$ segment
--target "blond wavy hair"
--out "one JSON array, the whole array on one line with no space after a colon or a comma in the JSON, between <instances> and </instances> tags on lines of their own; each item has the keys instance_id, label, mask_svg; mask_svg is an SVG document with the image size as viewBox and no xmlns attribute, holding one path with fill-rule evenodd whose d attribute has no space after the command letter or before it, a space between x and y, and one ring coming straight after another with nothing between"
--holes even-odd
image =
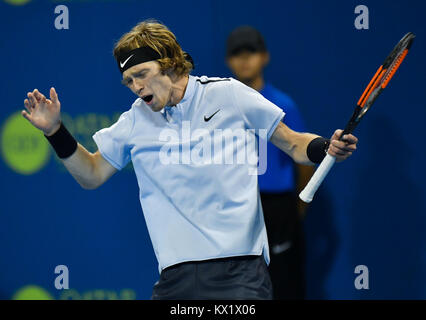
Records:
<instances>
[{"instance_id":1,"label":"blond wavy hair","mask_svg":"<svg viewBox=\"0 0 426 320\"><path fill-rule=\"evenodd\" d=\"M123 35L115 44L113 52L115 59L124 53L140 47L148 46L158 52L161 58L157 60L159 62L161 71L165 74L169 74L173 73L177 76L181 76L189 74L193 68L192 63L186 59L186 52L184 52L178 43L175 35L164 25L155 20L150 19L139 23L131 29L131 31Z\"/></svg>"}]
</instances>

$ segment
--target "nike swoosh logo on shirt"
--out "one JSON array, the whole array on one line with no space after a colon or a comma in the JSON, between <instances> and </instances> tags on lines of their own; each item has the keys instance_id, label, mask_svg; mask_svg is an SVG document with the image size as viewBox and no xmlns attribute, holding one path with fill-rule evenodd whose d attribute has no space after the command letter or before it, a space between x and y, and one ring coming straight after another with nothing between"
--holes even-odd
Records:
<instances>
[{"instance_id":1,"label":"nike swoosh logo on shirt","mask_svg":"<svg viewBox=\"0 0 426 320\"><path fill-rule=\"evenodd\" d=\"M207 122L215 115L221 110L219 109L209 117L204 116L204 121Z\"/></svg>"},{"instance_id":2,"label":"nike swoosh logo on shirt","mask_svg":"<svg viewBox=\"0 0 426 320\"><path fill-rule=\"evenodd\" d=\"M122 69L125 65L134 54L133 54L127 58L123 63L121 62L120 61L120 66Z\"/></svg>"}]
</instances>

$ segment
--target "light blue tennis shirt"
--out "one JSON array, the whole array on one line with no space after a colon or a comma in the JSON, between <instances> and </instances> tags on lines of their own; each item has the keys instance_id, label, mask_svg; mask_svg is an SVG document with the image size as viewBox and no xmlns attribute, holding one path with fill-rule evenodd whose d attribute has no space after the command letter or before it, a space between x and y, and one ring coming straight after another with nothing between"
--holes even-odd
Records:
<instances>
[{"instance_id":1,"label":"light blue tennis shirt","mask_svg":"<svg viewBox=\"0 0 426 320\"><path fill-rule=\"evenodd\" d=\"M116 123L95 133L93 137L103 157L119 171L132 161L140 190L140 201L149 233L159 265L159 271L177 263L245 255L262 255L269 264L269 252L267 236L259 194L258 176L252 172L259 165L253 159L258 156L258 151L262 141L270 138L276 127L284 116L284 112L256 91L232 78L227 79L190 76L183 99L175 106L167 106L160 112L155 112L140 98L136 99L130 110L122 114Z\"/></svg>"}]
</instances>

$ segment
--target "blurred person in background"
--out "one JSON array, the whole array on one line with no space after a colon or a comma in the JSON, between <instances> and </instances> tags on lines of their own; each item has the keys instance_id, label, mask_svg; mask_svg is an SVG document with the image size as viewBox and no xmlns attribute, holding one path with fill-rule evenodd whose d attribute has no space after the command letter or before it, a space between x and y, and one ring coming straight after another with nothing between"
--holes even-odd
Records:
<instances>
[{"instance_id":1,"label":"blurred person in background","mask_svg":"<svg viewBox=\"0 0 426 320\"><path fill-rule=\"evenodd\" d=\"M297 164L288 156L270 142L267 149L267 169L265 174L258 176L260 192L271 255L271 261L269 267L275 299L305 299L304 236L302 224L306 206L297 196L309 180L314 171L314 167ZM228 66L239 81L258 91L267 99L282 109L286 114L282 122L295 131L306 132L302 117L294 101L286 94L265 81L263 72L269 61L270 57L263 37L259 31L249 26L240 26L232 31L228 37L226 58Z\"/></svg>"}]
</instances>

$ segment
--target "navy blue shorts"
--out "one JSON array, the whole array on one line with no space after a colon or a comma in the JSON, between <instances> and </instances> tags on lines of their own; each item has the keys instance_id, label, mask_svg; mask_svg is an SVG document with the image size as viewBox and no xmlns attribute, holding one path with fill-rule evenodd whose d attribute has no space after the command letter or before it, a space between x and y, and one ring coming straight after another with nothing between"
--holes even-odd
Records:
<instances>
[{"instance_id":1,"label":"navy blue shorts","mask_svg":"<svg viewBox=\"0 0 426 320\"><path fill-rule=\"evenodd\" d=\"M272 285L267 266L263 256L238 256L240 257L223 258L210 260L187 262L174 265L165 269L161 272L160 279L154 286L151 300L189 300L193 299L204 300L271 300L273 297Z\"/></svg>"}]
</instances>

